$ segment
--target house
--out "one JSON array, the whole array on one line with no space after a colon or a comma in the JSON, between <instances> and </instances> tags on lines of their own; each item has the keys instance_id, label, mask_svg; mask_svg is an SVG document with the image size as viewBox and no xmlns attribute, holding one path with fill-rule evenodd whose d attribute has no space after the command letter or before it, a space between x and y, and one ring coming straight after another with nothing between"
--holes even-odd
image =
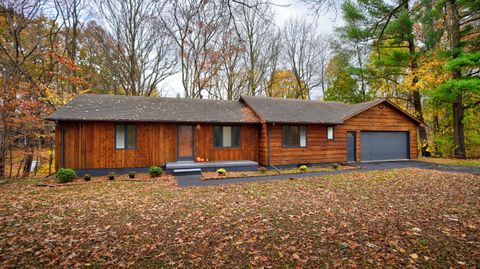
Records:
<instances>
[{"instance_id":1,"label":"house","mask_svg":"<svg viewBox=\"0 0 480 269\"><path fill-rule=\"evenodd\" d=\"M239 101L120 96L85 94L78 97L46 118L56 122L56 168L67 167L82 171L106 172L112 169L141 169L166 162L192 161L198 156L214 163L221 161L248 161L267 166L275 166L354 161L399 160L417 158L417 127L422 123L389 101L384 99L353 105L331 102L263 97L242 96Z\"/></svg>"}]
</instances>

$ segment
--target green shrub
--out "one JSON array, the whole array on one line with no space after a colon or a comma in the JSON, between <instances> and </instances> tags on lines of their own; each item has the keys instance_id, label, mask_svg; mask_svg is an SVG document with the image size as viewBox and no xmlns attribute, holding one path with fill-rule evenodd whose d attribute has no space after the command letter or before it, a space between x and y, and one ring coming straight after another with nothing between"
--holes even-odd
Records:
<instances>
[{"instance_id":1,"label":"green shrub","mask_svg":"<svg viewBox=\"0 0 480 269\"><path fill-rule=\"evenodd\" d=\"M135 178L136 174L136 172L134 171L132 171L128 173L130 179L131 178Z\"/></svg>"},{"instance_id":2,"label":"green shrub","mask_svg":"<svg viewBox=\"0 0 480 269\"><path fill-rule=\"evenodd\" d=\"M334 170L339 170L340 169L340 165L337 163L333 163L332 166L332 168L336 169Z\"/></svg>"},{"instance_id":3,"label":"green shrub","mask_svg":"<svg viewBox=\"0 0 480 269\"><path fill-rule=\"evenodd\" d=\"M299 168L300 171L302 172L306 172L308 168L307 165L301 165Z\"/></svg>"},{"instance_id":4,"label":"green shrub","mask_svg":"<svg viewBox=\"0 0 480 269\"><path fill-rule=\"evenodd\" d=\"M153 177L161 176L163 172L162 168L157 166L152 166L148 169L148 172L152 178Z\"/></svg>"},{"instance_id":5,"label":"green shrub","mask_svg":"<svg viewBox=\"0 0 480 269\"><path fill-rule=\"evenodd\" d=\"M265 167L261 166L258 168L258 171L262 174L266 174L267 169Z\"/></svg>"},{"instance_id":6,"label":"green shrub","mask_svg":"<svg viewBox=\"0 0 480 269\"><path fill-rule=\"evenodd\" d=\"M61 168L57 171L56 176L58 182L63 183L70 182L77 177L75 170L68 168Z\"/></svg>"},{"instance_id":7,"label":"green shrub","mask_svg":"<svg viewBox=\"0 0 480 269\"><path fill-rule=\"evenodd\" d=\"M115 178L115 173L114 172L110 172L108 175L108 179L110 180L114 180Z\"/></svg>"},{"instance_id":8,"label":"green shrub","mask_svg":"<svg viewBox=\"0 0 480 269\"><path fill-rule=\"evenodd\" d=\"M91 179L91 175L89 174L85 174L83 178L85 181L90 181Z\"/></svg>"},{"instance_id":9,"label":"green shrub","mask_svg":"<svg viewBox=\"0 0 480 269\"><path fill-rule=\"evenodd\" d=\"M217 174L221 176L226 176L227 172L226 169L222 168L221 168L217 170Z\"/></svg>"}]
</instances>

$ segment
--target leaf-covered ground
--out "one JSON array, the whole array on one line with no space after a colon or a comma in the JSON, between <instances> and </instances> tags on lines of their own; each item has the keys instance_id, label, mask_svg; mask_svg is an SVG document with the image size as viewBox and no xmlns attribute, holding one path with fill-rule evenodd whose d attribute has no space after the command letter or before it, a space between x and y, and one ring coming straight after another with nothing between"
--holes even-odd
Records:
<instances>
[{"instance_id":1,"label":"leaf-covered ground","mask_svg":"<svg viewBox=\"0 0 480 269\"><path fill-rule=\"evenodd\" d=\"M421 158L418 160L440 164L458 165L469 166L480 166L480 159L465 159L445 158L441 158L431 157L429 158Z\"/></svg>"},{"instance_id":2,"label":"leaf-covered ground","mask_svg":"<svg viewBox=\"0 0 480 269\"><path fill-rule=\"evenodd\" d=\"M477 267L480 262L480 176L414 169L397 170L365 172L303 179L182 189L177 188L173 180L159 180L138 182L118 181L55 187L35 187L35 181L27 180L0 185L0 267L73 267L202 267L307 267Z\"/></svg>"}]
</instances>

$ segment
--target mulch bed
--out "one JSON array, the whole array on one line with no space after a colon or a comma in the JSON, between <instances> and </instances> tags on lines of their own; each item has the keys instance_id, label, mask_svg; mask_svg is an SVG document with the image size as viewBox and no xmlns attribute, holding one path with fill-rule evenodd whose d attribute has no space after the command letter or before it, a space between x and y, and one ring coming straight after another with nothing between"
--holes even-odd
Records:
<instances>
[{"instance_id":1,"label":"mulch bed","mask_svg":"<svg viewBox=\"0 0 480 269\"><path fill-rule=\"evenodd\" d=\"M128 174L116 174L114 180L110 180L107 175L103 176L92 176L90 180L91 181L87 181L82 178L77 178L70 182L64 183L60 183L55 179L55 175L43 180L40 181L35 184L36 187L57 187L77 185L90 184L118 181L140 182L160 180L172 180L174 176L164 173L158 177L152 177L147 173L136 173L135 178L130 178Z\"/></svg>"},{"instance_id":2,"label":"mulch bed","mask_svg":"<svg viewBox=\"0 0 480 269\"><path fill-rule=\"evenodd\" d=\"M279 169L280 173L275 170L268 170L263 174L258 171L240 171L228 172L227 170L227 175L220 175L216 172L202 172L202 180L216 180L221 179L242 178L253 177L268 176L284 174L299 174L311 172L325 172L339 170L348 170L357 169L360 167L348 165L340 165L337 170L330 166L314 166L308 167L307 171L303 172L298 169L292 168L294 169Z\"/></svg>"}]
</instances>

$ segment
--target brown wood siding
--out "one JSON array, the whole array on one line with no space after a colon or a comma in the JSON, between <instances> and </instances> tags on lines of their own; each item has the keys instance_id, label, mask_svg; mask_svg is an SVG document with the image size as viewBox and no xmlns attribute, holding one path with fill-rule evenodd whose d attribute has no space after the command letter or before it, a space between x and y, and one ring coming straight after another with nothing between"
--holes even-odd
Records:
<instances>
[{"instance_id":1,"label":"brown wood siding","mask_svg":"<svg viewBox=\"0 0 480 269\"><path fill-rule=\"evenodd\" d=\"M263 124L259 127L260 129L259 134L258 153L259 159L259 163L263 165L267 165L268 159L268 128L266 123L261 123Z\"/></svg>"},{"instance_id":2,"label":"brown wood siding","mask_svg":"<svg viewBox=\"0 0 480 269\"><path fill-rule=\"evenodd\" d=\"M242 125L240 148L215 148L213 145L213 125L206 124L202 124L198 126L194 126L195 130L194 133L195 145L195 149L194 151L195 157L199 157L207 159L210 161L243 160L247 160L258 161L258 125Z\"/></svg>"},{"instance_id":3,"label":"brown wood siding","mask_svg":"<svg viewBox=\"0 0 480 269\"><path fill-rule=\"evenodd\" d=\"M357 161L360 160L361 153L360 151L361 147L360 143L361 135L361 131L409 131L410 153L410 159L417 159L418 155L418 151L417 144L418 140L417 135L417 123L402 113L392 106L386 103L382 103L371 108L347 120L343 126L340 129L344 131L356 131L356 151ZM345 146L345 153L346 151L346 144Z\"/></svg>"},{"instance_id":4,"label":"brown wood siding","mask_svg":"<svg viewBox=\"0 0 480 269\"><path fill-rule=\"evenodd\" d=\"M115 149L115 123L109 122L61 122L58 126L64 130L65 151L65 163L64 167L79 169L120 168L147 167L153 165L161 165L162 162L175 161L176 155L175 149L176 131L176 125L164 123L137 123L137 149L119 150ZM56 155L56 163L61 164L61 153ZM56 148L59 153L61 141L58 138Z\"/></svg>"},{"instance_id":5,"label":"brown wood siding","mask_svg":"<svg viewBox=\"0 0 480 269\"><path fill-rule=\"evenodd\" d=\"M346 151L342 151L342 150L346 144L346 132L341 132L335 127L333 140L328 140L326 130L327 126L323 125L307 125L307 146L303 148L284 148L282 145L282 129L283 125L279 124L275 124L274 126L269 126L270 130L270 163L274 165L295 164L334 162L339 162L346 161Z\"/></svg>"},{"instance_id":6,"label":"brown wood siding","mask_svg":"<svg viewBox=\"0 0 480 269\"><path fill-rule=\"evenodd\" d=\"M65 162L64 167L79 169L120 168L148 167L152 165L160 165L164 162L176 161L176 140L177 124L167 123L137 123L137 148L130 150L115 150L115 123L111 122L60 122L56 130L56 169L61 166L61 127L65 132ZM193 124L195 144L194 154L212 161L229 160L258 160L258 125L242 125L241 148L213 148L213 125L200 125L200 129Z\"/></svg>"},{"instance_id":7,"label":"brown wood siding","mask_svg":"<svg viewBox=\"0 0 480 269\"><path fill-rule=\"evenodd\" d=\"M408 131L410 136L410 159L417 159L417 124L409 118L387 103L382 103L363 112L349 119L343 124L334 126L334 140L328 140L326 132L328 125L307 125L307 147L303 148L284 148L282 145L282 124L269 125L270 133L270 164L275 165L312 163L337 162L347 162L347 131L356 131L357 161L360 161L360 147L361 131ZM379 108L381 104L384 108Z\"/></svg>"}]
</instances>

